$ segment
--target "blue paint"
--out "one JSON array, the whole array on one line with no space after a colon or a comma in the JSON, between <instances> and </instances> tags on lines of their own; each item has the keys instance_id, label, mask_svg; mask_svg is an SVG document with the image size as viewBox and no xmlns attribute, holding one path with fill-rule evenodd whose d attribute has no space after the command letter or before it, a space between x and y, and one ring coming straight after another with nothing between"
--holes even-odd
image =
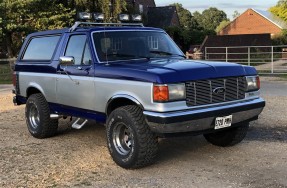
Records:
<instances>
[{"instance_id":1,"label":"blue paint","mask_svg":"<svg viewBox=\"0 0 287 188\"><path fill-rule=\"evenodd\" d=\"M78 70L79 65L73 66L68 66L66 69L69 75L94 77L114 79L147 82L164 84L171 83L176 83L197 80L210 79L226 77L234 77L252 75L257 75L255 68L232 63L213 62L186 60L178 57L160 58L144 58L136 60L130 60L111 62L109 64L99 63L98 64L95 52L91 50L92 61L92 65L88 66L80 66L85 70ZM40 73L59 74L58 71L62 69L59 63L59 57L63 55L70 35L75 34L86 34L88 39L90 48L94 49L92 44L91 33L95 31L118 31L122 30L139 31L155 31L164 32L163 30L155 28L139 27L94 27L90 28L80 28L71 33L66 29L34 33L29 35L25 41L22 47L17 61L15 67L15 72L29 72ZM51 61L22 61L21 58L31 38L39 36L50 35L54 35L56 34L61 36ZM88 119L93 119L99 122L106 122L106 115L103 113L81 109L73 107L60 105L59 104L49 103L51 109L51 113L59 113L59 114L85 118ZM26 98L17 95L17 100L24 104L26 102Z\"/></svg>"},{"instance_id":2,"label":"blue paint","mask_svg":"<svg viewBox=\"0 0 287 188\"><path fill-rule=\"evenodd\" d=\"M91 67L86 66L82 67L88 71L77 70L77 66L70 66L66 69L69 74L77 76L84 76L116 79L129 80L158 83L175 83L196 80L217 78L224 77L255 75L257 74L255 68L231 63L194 61L190 60L184 60L177 57L147 59L112 62L108 64L101 64L97 62L95 53L92 52L93 63ZM82 27L71 33L66 29L40 32L31 34L26 39L19 56L20 58L26 46L31 38L41 35L52 35L57 34L62 35L53 58L50 62L40 62L42 61L29 62L21 61L19 58L15 67L15 71L57 74L57 72L60 68L58 60L60 56L64 54L66 44L70 35L73 34L86 34L88 38L90 48L93 49L90 34L95 31L107 31L134 30L157 31L164 32L163 30L155 28L143 27Z\"/></svg>"},{"instance_id":3,"label":"blue paint","mask_svg":"<svg viewBox=\"0 0 287 188\"><path fill-rule=\"evenodd\" d=\"M16 101L20 104L26 104L27 100L25 97L18 95L16 95Z\"/></svg>"},{"instance_id":4,"label":"blue paint","mask_svg":"<svg viewBox=\"0 0 287 188\"><path fill-rule=\"evenodd\" d=\"M51 114L55 114L71 116L78 117L86 119L91 119L101 123L105 123L106 121L106 117L105 113L98 112L94 111L77 108L69 106L62 105L53 103L49 103Z\"/></svg>"},{"instance_id":5,"label":"blue paint","mask_svg":"<svg viewBox=\"0 0 287 188\"><path fill-rule=\"evenodd\" d=\"M161 83L161 84L168 83L174 83L190 81L197 80L218 78L225 77L253 75L257 74L255 68L232 63L214 62L194 61L175 58L162 58L160 59L154 59L149 61L144 59L135 62L127 61L123 62L111 63L107 65L103 64L99 64L95 66L95 76L97 77L117 79L126 80L133 80L146 82Z\"/></svg>"},{"instance_id":6,"label":"blue paint","mask_svg":"<svg viewBox=\"0 0 287 188\"><path fill-rule=\"evenodd\" d=\"M167 58L163 59L154 59L149 61L145 59L139 60L116 62L118 63L102 64L95 63L94 66L82 66L86 70L77 70L77 66L70 66L66 69L68 73L77 76L84 76L116 79L160 83L173 83L197 80L217 78L226 77L239 76L256 75L257 73L255 68L232 63L214 62L206 62L186 60L175 58ZM58 61L54 61L50 64L35 64L31 65L19 64L16 65L16 71L26 72L45 73L57 74Z\"/></svg>"}]
</instances>

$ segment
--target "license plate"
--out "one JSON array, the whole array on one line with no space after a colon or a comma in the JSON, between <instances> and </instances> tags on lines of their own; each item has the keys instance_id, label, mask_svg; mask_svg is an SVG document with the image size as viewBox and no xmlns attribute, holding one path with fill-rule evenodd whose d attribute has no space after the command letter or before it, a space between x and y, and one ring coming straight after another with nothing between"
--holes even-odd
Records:
<instances>
[{"instance_id":1,"label":"license plate","mask_svg":"<svg viewBox=\"0 0 287 188\"><path fill-rule=\"evenodd\" d=\"M215 129L220 129L228 127L230 127L232 122L232 115L228 115L230 116L218 117L215 119Z\"/></svg>"}]
</instances>

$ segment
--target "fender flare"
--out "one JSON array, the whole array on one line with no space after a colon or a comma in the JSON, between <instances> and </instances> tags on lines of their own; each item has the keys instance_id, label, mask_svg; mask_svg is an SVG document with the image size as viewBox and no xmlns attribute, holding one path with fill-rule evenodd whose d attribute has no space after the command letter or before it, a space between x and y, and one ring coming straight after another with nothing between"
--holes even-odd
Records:
<instances>
[{"instance_id":1,"label":"fender flare","mask_svg":"<svg viewBox=\"0 0 287 188\"><path fill-rule=\"evenodd\" d=\"M142 104L135 98L134 97L127 94L117 94L113 96L108 100L105 111L106 114L108 114L108 109L111 103L115 100L121 98L127 99L133 102L139 106L143 111L144 109L144 108Z\"/></svg>"},{"instance_id":2,"label":"fender flare","mask_svg":"<svg viewBox=\"0 0 287 188\"><path fill-rule=\"evenodd\" d=\"M44 91L40 85L34 82L33 82L31 83L30 83L26 90L26 97L28 97L28 91L30 88L34 88L38 90L42 93L45 98L46 98L46 96L44 92Z\"/></svg>"}]
</instances>

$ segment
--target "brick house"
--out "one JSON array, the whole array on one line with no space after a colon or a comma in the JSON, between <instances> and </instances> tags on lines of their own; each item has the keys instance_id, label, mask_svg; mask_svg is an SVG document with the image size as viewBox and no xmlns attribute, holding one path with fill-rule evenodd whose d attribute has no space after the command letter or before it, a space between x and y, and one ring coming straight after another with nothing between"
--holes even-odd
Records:
<instances>
[{"instance_id":1,"label":"brick house","mask_svg":"<svg viewBox=\"0 0 287 188\"><path fill-rule=\"evenodd\" d=\"M255 9L248 9L228 25L219 32L218 35L228 35L249 34L263 34L267 33L272 35L270 36L272 37L281 33L282 29L287 29L287 24L281 19L270 12L268 11L259 10Z\"/></svg>"},{"instance_id":2,"label":"brick house","mask_svg":"<svg viewBox=\"0 0 287 188\"><path fill-rule=\"evenodd\" d=\"M155 1L153 0L126 0L128 4L132 6L135 10L137 12L141 14L142 14L146 15L148 11L148 8L151 7L156 7Z\"/></svg>"},{"instance_id":3,"label":"brick house","mask_svg":"<svg viewBox=\"0 0 287 188\"><path fill-rule=\"evenodd\" d=\"M126 1L128 5L134 12L142 14L144 17L144 24L147 26L155 27L164 28L172 26L179 26L179 19L176 8L175 6L156 7L155 0L126 0Z\"/></svg>"},{"instance_id":4,"label":"brick house","mask_svg":"<svg viewBox=\"0 0 287 188\"><path fill-rule=\"evenodd\" d=\"M148 20L147 22L147 26L154 27L164 28L174 26L179 26L180 24L180 23L176 8L175 6L166 6L162 7L149 7L147 15Z\"/></svg>"}]
</instances>

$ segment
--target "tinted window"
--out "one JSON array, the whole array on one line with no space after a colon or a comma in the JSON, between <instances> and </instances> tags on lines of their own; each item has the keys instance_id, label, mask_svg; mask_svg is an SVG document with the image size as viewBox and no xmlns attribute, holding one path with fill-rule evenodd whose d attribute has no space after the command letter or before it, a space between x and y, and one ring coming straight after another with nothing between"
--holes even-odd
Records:
<instances>
[{"instance_id":1,"label":"tinted window","mask_svg":"<svg viewBox=\"0 0 287 188\"><path fill-rule=\"evenodd\" d=\"M73 56L75 60L75 65L86 65L91 63L91 59L89 47L87 44L86 35L74 35L70 37L66 50L65 55L66 56Z\"/></svg>"},{"instance_id":2,"label":"tinted window","mask_svg":"<svg viewBox=\"0 0 287 188\"><path fill-rule=\"evenodd\" d=\"M33 38L30 42L28 46L22 59L25 60L44 60L46 61L51 60L57 44L60 38L60 36L47 36L45 37L41 37Z\"/></svg>"}]
</instances>

